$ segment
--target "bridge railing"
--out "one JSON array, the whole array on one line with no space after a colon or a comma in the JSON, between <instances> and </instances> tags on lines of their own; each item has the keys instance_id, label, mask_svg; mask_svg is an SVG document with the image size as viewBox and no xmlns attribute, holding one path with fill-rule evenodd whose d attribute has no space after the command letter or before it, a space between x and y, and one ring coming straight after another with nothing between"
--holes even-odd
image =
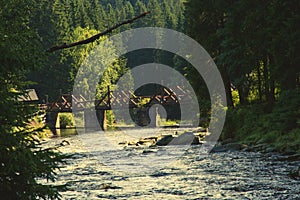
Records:
<instances>
[{"instance_id":1,"label":"bridge railing","mask_svg":"<svg viewBox=\"0 0 300 200\"><path fill-rule=\"evenodd\" d=\"M46 104L47 108L47 112L72 112L73 106L76 106L76 110L82 110L93 107L97 110L111 110L113 105L114 108L118 108L122 109L124 108L128 108L128 101L129 103L129 108L136 108L141 106L141 102L143 102L143 99L150 99L147 103L142 105L144 107L150 107L155 104L167 105L171 105L181 103L189 103L192 99L189 91L188 91L181 87L177 86L176 91L164 87L158 93L151 96L139 96L135 95L133 91L121 91L117 93L112 93L110 90L98 100L87 100L83 95L76 96L69 94L62 94L54 103L50 103ZM71 104L75 103L75 105Z\"/></svg>"}]
</instances>

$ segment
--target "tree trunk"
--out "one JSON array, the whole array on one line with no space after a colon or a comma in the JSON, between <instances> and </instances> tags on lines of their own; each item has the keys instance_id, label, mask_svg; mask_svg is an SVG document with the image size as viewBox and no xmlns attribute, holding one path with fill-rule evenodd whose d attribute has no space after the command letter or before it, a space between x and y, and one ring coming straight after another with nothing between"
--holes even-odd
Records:
<instances>
[{"instance_id":1,"label":"tree trunk","mask_svg":"<svg viewBox=\"0 0 300 200\"><path fill-rule=\"evenodd\" d=\"M243 86L238 86L237 88L239 95L239 100L241 105L247 105L248 104L247 100L247 96L246 96Z\"/></svg>"},{"instance_id":2,"label":"tree trunk","mask_svg":"<svg viewBox=\"0 0 300 200\"><path fill-rule=\"evenodd\" d=\"M227 103L228 107L229 107L233 108L234 106L232 94L231 89L231 83L229 75L227 71L227 69L225 66L225 72L223 77L226 93Z\"/></svg>"},{"instance_id":3,"label":"tree trunk","mask_svg":"<svg viewBox=\"0 0 300 200\"><path fill-rule=\"evenodd\" d=\"M297 74L296 70L293 69L296 69L296 66L293 67L289 66L284 67L286 68L282 68L287 70L285 70L284 78L281 79L281 86L282 90L286 90L295 89L297 85ZM286 65L288 65L287 63Z\"/></svg>"},{"instance_id":4,"label":"tree trunk","mask_svg":"<svg viewBox=\"0 0 300 200\"><path fill-rule=\"evenodd\" d=\"M270 85L269 73L268 64L267 65L268 61L266 60L263 62L263 68L264 84L264 91L266 99L266 102L269 103L271 102Z\"/></svg>"},{"instance_id":5,"label":"tree trunk","mask_svg":"<svg viewBox=\"0 0 300 200\"><path fill-rule=\"evenodd\" d=\"M231 89L231 83L229 74L227 70L227 67L223 65L220 68L220 70L224 84L225 88L227 104L227 106L233 108L234 106L232 94Z\"/></svg>"},{"instance_id":6,"label":"tree trunk","mask_svg":"<svg viewBox=\"0 0 300 200\"><path fill-rule=\"evenodd\" d=\"M258 83L258 89L259 97L259 101L262 102L262 87L261 76L260 65L258 65L257 69Z\"/></svg>"}]
</instances>

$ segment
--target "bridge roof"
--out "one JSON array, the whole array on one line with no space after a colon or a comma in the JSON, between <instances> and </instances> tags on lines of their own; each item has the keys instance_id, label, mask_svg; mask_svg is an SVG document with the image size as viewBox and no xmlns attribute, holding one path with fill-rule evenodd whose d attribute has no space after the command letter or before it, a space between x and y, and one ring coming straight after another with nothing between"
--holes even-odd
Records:
<instances>
[{"instance_id":1,"label":"bridge roof","mask_svg":"<svg viewBox=\"0 0 300 200\"><path fill-rule=\"evenodd\" d=\"M39 99L35 90L36 89L28 89L26 90L27 94L21 95L18 97L18 101L27 102L35 102L39 100Z\"/></svg>"}]
</instances>

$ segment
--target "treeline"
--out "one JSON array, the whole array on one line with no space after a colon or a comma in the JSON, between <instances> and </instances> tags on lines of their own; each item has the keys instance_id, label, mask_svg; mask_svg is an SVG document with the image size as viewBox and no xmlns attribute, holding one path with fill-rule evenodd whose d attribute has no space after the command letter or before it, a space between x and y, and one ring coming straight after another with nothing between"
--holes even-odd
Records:
<instances>
[{"instance_id":1,"label":"treeline","mask_svg":"<svg viewBox=\"0 0 300 200\"><path fill-rule=\"evenodd\" d=\"M261 142L269 142L280 143L281 149L291 145L294 150L299 150L300 118L300 96L299 89L300 83L299 50L300 20L300 2L295 0L287 1L270 0L264 1L256 1L250 0L232 1L188 0L186 4L186 28L189 35L199 41L215 60L222 74L226 89L229 109L224 136L226 138L244 139L254 143ZM193 83L200 83L198 78L191 70L188 74Z\"/></svg>"},{"instance_id":2,"label":"treeline","mask_svg":"<svg viewBox=\"0 0 300 200\"><path fill-rule=\"evenodd\" d=\"M131 28L149 26L157 26L170 28L179 30L183 27L184 21L184 13L183 5L180 1L174 0L167 0L161 1L155 0L151 1L141 0L124 1L118 0L107 0L103 1L95 0L55 0L53 1L42 1L39 5L39 9L32 21L32 26L35 27L40 37L43 47L45 50L54 45L73 42L87 38L87 37L105 30L119 22L129 19L146 11L150 11L152 13L144 18L137 21L132 24L126 25L112 32L117 33ZM49 95L49 101L54 101L58 96L60 92L69 94L72 90L74 78L79 67L89 52L97 43L96 43L82 46L67 50L59 51L48 55L48 62L38 70L30 73L27 79L37 83L31 87L36 88L41 98L45 100L45 95ZM119 60L118 66L112 66L114 77L105 76L102 84L103 88L114 83L122 73L126 71L126 68L134 66L148 59L150 54L155 57L159 57L151 52L146 55L140 52L140 60L130 59L139 56L128 55L126 59Z\"/></svg>"}]
</instances>

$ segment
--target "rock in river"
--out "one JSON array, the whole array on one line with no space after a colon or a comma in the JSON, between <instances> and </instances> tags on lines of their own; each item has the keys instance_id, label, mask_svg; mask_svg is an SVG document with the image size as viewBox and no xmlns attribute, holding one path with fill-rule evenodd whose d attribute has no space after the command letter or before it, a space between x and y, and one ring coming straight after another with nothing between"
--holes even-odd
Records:
<instances>
[{"instance_id":1,"label":"rock in river","mask_svg":"<svg viewBox=\"0 0 300 200\"><path fill-rule=\"evenodd\" d=\"M294 168L294 169L290 171L289 176L294 179L300 179L300 167L298 167Z\"/></svg>"},{"instance_id":2,"label":"rock in river","mask_svg":"<svg viewBox=\"0 0 300 200\"><path fill-rule=\"evenodd\" d=\"M200 140L196 137L195 136L192 132L186 132L177 137L173 139L171 143L169 144L174 145L195 145L200 144L199 141Z\"/></svg>"},{"instance_id":3,"label":"rock in river","mask_svg":"<svg viewBox=\"0 0 300 200\"><path fill-rule=\"evenodd\" d=\"M172 135L166 135L164 136L156 142L156 145L161 146L165 146L169 144L174 138Z\"/></svg>"},{"instance_id":4,"label":"rock in river","mask_svg":"<svg viewBox=\"0 0 300 200\"><path fill-rule=\"evenodd\" d=\"M198 137L197 137L191 132L186 132L176 137L172 135L166 135L160 139L156 142L156 145L160 146L173 145L195 145L200 144Z\"/></svg>"}]
</instances>

